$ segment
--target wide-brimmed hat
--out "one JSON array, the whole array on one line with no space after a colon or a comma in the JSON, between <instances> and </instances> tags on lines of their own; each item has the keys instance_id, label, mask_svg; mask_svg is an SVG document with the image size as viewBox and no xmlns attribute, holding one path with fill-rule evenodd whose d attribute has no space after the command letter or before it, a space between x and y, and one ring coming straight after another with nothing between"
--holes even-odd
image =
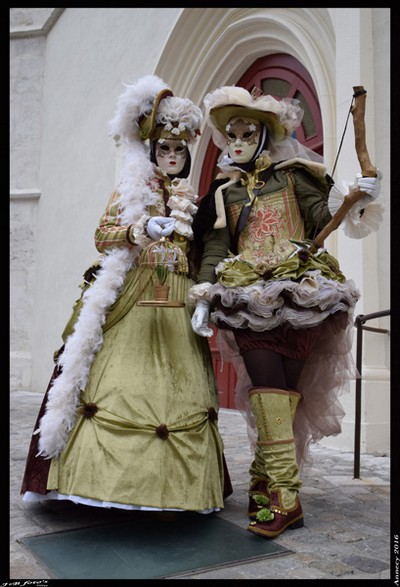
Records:
<instances>
[{"instance_id":1,"label":"wide-brimmed hat","mask_svg":"<svg viewBox=\"0 0 400 587\"><path fill-rule=\"evenodd\" d=\"M304 112L298 100L286 99L278 100L269 95L264 95L259 92L249 92L245 88L234 86L225 86L206 95L204 99L208 124L223 135L227 134L228 121L235 117L239 117L255 119L263 123L267 127L272 138L276 141L280 141L286 137L291 135L300 124Z\"/></svg>"}]
</instances>

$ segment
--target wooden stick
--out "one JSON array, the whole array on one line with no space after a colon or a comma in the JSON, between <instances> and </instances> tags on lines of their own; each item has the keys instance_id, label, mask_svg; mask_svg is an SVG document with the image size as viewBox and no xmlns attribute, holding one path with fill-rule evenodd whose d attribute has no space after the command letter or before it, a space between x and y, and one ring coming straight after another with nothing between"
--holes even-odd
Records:
<instances>
[{"instance_id":1,"label":"wooden stick","mask_svg":"<svg viewBox=\"0 0 400 587\"><path fill-rule=\"evenodd\" d=\"M355 146L357 155L361 168L361 172L364 177L377 177L377 170L372 164L370 160L366 144L365 115L365 109L367 92L365 90L363 86L353 86L354 98L354 105L351 111L353 119L355 138Z\"/></svg>"},{"instance_id":2,"label":"wooden stick","mask_svg":"<svg viewBox=\"0 0 400 587\"><path fill-rule=\"evenodd\" d=\"M365 119L365 106L367 93L362 86L353 86L354 98L354 105L351 111L353 119L355 138L355 148L363 177L377 177L377 170L372 164L370 160L366 144ZM349 193L344 199L342 204L332 218L318 234L314 240L311 248L311 252L315 253L319 247L322 247L325 239L335 230L336 230L352 206L366 194L357 188Z\"/></svg>"},{"instance_id":3,"label":"wooden stick","mask_svg":"<svg viewBox=\"0 0 400 587\"><path fill-rule=\"evenodd\" d=\"M352 191L345 197L343 202L332 218L318 234L313 241L313 245L310 252L314 253L321 247L322 247L325 240L333 231L337 229L344 218L350 209L361 197L365 196L365 192L362 191L357 188Z\"/></svg>"}]
</instances>

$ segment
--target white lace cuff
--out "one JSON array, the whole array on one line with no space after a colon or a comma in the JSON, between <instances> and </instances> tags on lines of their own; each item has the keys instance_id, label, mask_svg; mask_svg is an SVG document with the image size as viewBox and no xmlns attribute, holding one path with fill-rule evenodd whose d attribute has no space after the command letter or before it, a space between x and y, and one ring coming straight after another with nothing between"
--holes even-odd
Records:
<instances>
[{"instance_id":1,"label":"white lace cuff","mask_svg":"<svg viewBox=\"0 0 400 587\"><path fill-rule=\"evenodd\" d=\"M212 284L208 282L204 282L206 283L196 284L191 287L188 293L188 303L194 305L200 300L204 300L209 302L211 299L211 292Z\"/></svg>"},{"instance_id":2,"label":"white lace cuff","mask_svg":"<svg viewBox=\"0 0 400 587\"><path fill-rule=\"evenodd\" d=\"M147 222L151 216L147 214L143 214L133 229L134 239L135 237L135 242L143 248L150 244L151 238L147 235L146 228Z\"/></svg>"},{"instance_id":3,"label":"white lace cuff","mask_svg":"<svg viewBox=\"0 0 400 587\"><path fill-rule=\"evenodd\" d=\"M343 226L344 232L348 237L358 239L363 238L373 232L377 231L383 220L384 204L376 200L360 209L357 205L353 206L348 213L343 221Z\"/></svg>"},{"instance_id":4,"label":"white lace cuff","mask_svg":"<svg viewBox=\"0 0 400 587\"><path fill-rule=\"evenodd\" d=\"M347 237L358 239L363 238L373 232L377 231L383 219L384 206L383 201L373 200L367 195L357 201L348 212L340 225L343 229ZM343 202L345 197L352 189L356 188L356 185L335 184L330 191L328 202L328 207L332 216L335 214Z\"/></svg>"}]
</instances>

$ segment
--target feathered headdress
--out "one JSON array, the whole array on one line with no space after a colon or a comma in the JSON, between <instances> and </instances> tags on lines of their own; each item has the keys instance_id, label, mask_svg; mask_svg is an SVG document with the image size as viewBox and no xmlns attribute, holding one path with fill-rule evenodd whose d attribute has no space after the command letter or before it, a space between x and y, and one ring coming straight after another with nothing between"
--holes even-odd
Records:
<instances>
[{"instance_id":1,"label":"feathered headdress","mask_svg":"<svg viewBox=\"0 0 400 587\"><path fill-rule=\"evenodd\" d=\"M110 133L118 144L122 139L126 142L138 140L144 141L148 139L153 140L160 138L176 138L192 143L200 133L200 128L202 121L202 111L188 99L175 97L172 91L163 80L154 75L149 75L139 79L136 83L126 86L126 90L119 98L114 117L110 123Z\"/></svg>"},{"instance_id":2,"label":"feathered headdress","mask_svg":"<svg viewBox=\"0 0 400 587\"><path fill-rule=\"evenodd\" d=\"M110 132L111 135L117 143L124 141L133 141L141 139L139 121L151 114L162 99L164 97L174 95L168 87L166 83L159 77L154 75L148 75L138 79L134 84L124 84L126 88L117 101L117 106L113 117L109 124Z\"/></svg>"}]
</instances>

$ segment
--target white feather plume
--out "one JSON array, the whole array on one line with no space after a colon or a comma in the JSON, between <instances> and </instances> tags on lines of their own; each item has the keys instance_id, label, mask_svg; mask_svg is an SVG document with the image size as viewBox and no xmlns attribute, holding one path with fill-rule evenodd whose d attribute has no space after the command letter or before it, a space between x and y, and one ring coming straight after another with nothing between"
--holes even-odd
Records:
<instances>
[{"instance_id":1,"label":"white feather plume","mask_svg":"<svg viewBox=\"0 0 400 587\"><path fill-rule=\"evenodd\" d=\"M149 75L142 77L132 84L124 84L126 89L119 97L113 119L109 122L110 135L119 143L122 139L129 141L134 141L139 139L139 126L138 121L140 117L151 112L156 95L162 90L169 87L162 79L155 75Z\"/></svg>"}]
</instances>

